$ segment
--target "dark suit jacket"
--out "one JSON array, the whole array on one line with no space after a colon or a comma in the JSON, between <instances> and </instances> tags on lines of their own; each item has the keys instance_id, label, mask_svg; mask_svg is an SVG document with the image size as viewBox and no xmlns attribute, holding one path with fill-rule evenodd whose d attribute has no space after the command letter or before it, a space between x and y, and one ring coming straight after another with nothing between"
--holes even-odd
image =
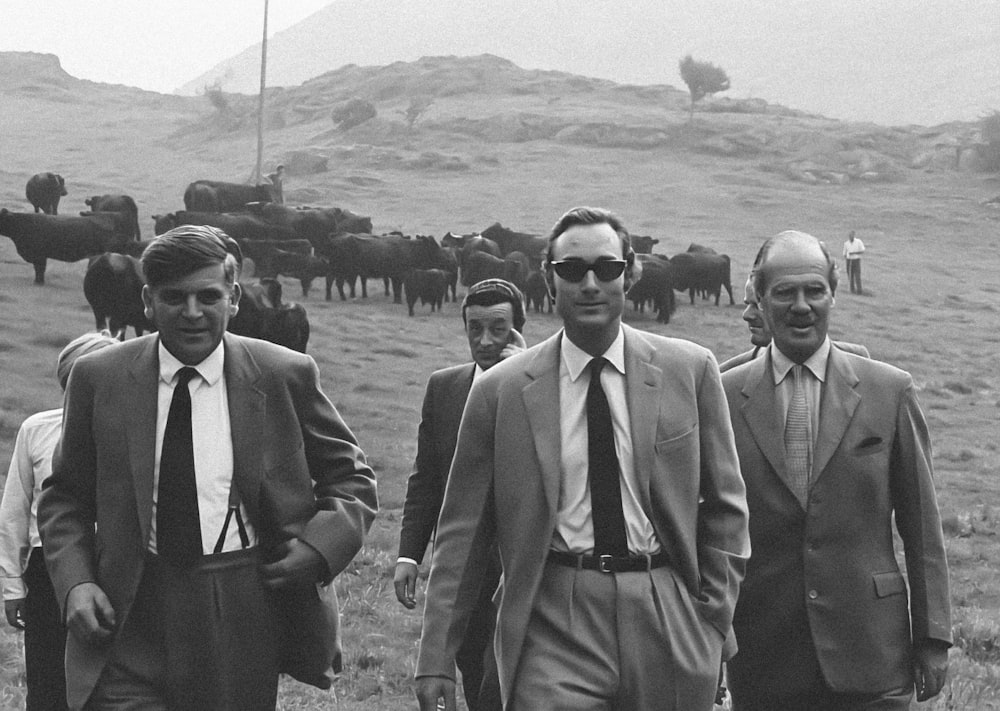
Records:
<instances>
[{"instance_id":1,"label":"dark suit jacket","mask_svg":"<svg viewBox=\"0 0 1000 711\"><path fill-rule=\"evenodd\" d=\"M822 394L808 510L804 510L787 485L783 443L783 427L768 356L751 361L723 375L749 505L752 552L733 623L740 652L728 664L733 688L774 695L795 692L815 679L816 665L834 692L873 693L911 685L911 639L951 640L948 573L933 480L929 436L908 374L887 364L831 348ZM892 517L905 547L907 579L901 574L893 546Z\"/></svg>"},{"instance_id":2,"label":"dark suit jacket","mask_svg":"<svg viewBox=\"0 0 1000 711\"><path fill-rule=\"evenodd\" d=\"M40 497L38 517L46 558L59 604L63 606L70 588L93 580L106 592L115 610L119 628L128 615L143 569L152 516L158 369L157 336L153 334L81 358L75 363L66 392L62 437L54 458L53 471ZM226 379L234 461L233 480L262 546L270 546L297 536L322 554L330 571L326 583L349 563L361 546L377 508L375 479L355 438L319 386L319 372L312 358L262 341L225 334L224 338ZM89 696L107 660L109 648L96 649L70 635L67 642L67 676L71 703L81 705Z\"/></svg>"},{"instance_id":3,"label":"dark suit jacket","mask_svg":"<svg viewBox=\"0 0 1000 711\"><path fill-rule=\"evenodd\" d=\"M474 383L467 403L441 515L428 589L416 675L454 677L454 656L477 595L491 544L498 541L504 578L495 598L498 604L497 640L500 680L506 698L509 694L555 527L560 490L560 459L559 392L560 332L546 341L491 368ZM704 629L715 628L721 636L727 633L749 549L744 492L716 363L710 352L692 343L644 333L624 325L626 388L635 461L643 507L672 566L684 584Z\"/></svg>"},{"instance_id":4,"label":"dark suit jacket","mask_svg":"<svg viewBox=\"0 0 1000 711\"><path fill-rule=\"evenodd\" d=\"M399 556L413 559L420 563L435 528L442 504L448 474L454 453L462 414L472 383L475 363L438 370L429 379L422 407L421 422L419 426L417 452L413 470L408 480L399 544Z\"/></svg>"}]
</instances>

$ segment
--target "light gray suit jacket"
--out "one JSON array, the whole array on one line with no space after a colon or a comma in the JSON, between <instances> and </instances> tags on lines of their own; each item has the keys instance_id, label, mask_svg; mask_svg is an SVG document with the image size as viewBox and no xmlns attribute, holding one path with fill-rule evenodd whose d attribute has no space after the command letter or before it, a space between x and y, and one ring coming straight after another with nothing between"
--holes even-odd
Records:
<instances>
[{"instance_id":1,"label":"light gray suit jacket","mask_svg":"<svg viewBox=\"0 0 1000 711\"><path fill-rule=\"evenodd\" d=\"M505 578L498 593L498 666L505 698L509 697L526 630L554 532L560 489L559 367L561 331L540 344L493 367L474 383L467 403L438 529L437 545L428 586L423 629L416 675L454 677L454 657L476 598L491 543L497 540ZM689 342L652 335L623 325L627 397L635 462L643 507L674 570L682 580L704 624L727 634L749 550L745 490L739 472L730 422L715 359L708 350Z\"/></svg>"}]
</instances>

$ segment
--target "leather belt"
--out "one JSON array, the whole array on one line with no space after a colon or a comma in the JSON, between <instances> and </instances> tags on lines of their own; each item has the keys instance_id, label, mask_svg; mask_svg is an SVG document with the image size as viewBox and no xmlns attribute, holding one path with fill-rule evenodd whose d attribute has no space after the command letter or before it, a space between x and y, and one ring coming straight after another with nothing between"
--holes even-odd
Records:
<instances>
[{"instance_id":1,"label":"leather belt","mask_svg":"<svg viewBox=\"0 0 1000 711\"><path fill-rule=\"evenodd\" d=\"M593 555L579 554L550 550L548 554L548 561L557 564L578 569L595 570L606 573L641 572L668 565L668 557L666 553L662 552L653 555L645 554L623 557L607 555Z\"/></svg>"}]
</instances>

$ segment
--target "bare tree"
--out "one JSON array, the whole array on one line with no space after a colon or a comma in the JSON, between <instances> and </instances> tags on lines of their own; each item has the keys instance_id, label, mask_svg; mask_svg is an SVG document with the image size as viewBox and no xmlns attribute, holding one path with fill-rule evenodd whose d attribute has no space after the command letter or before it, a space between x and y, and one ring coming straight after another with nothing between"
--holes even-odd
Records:
<instances>
[{"instance_id":1,"label":"bare tree","mask_svg":"<svg viewBox=\"0 0 1000 711\"><path fill-rule=\"evenodd\" d=\"M708 62L695 61L690 54L679 61L679 68L682 79L688 87L691 95L690 120L693 120L694 107L695 103L707 95L711 95L718 92L725 91L730 88L730 81L725 71L721 68Z\"/></svg>"}]
</instances>

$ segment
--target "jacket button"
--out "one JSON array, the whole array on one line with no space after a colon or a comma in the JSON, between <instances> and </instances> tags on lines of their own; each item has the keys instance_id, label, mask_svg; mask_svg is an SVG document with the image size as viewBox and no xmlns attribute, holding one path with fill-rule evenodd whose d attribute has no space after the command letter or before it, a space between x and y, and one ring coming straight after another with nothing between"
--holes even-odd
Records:
<instances>
[{"instance_id":1,"label":"jacket button","mask_svg":"<svg viewBox=\"0 0 1000 711\"><path fill-rule=\"evenodd\" d=\"M815 590L810 590L809 589L808 594L809 599L813 600L817 599L819 593Z\"/></svg>"}]
</instances>

